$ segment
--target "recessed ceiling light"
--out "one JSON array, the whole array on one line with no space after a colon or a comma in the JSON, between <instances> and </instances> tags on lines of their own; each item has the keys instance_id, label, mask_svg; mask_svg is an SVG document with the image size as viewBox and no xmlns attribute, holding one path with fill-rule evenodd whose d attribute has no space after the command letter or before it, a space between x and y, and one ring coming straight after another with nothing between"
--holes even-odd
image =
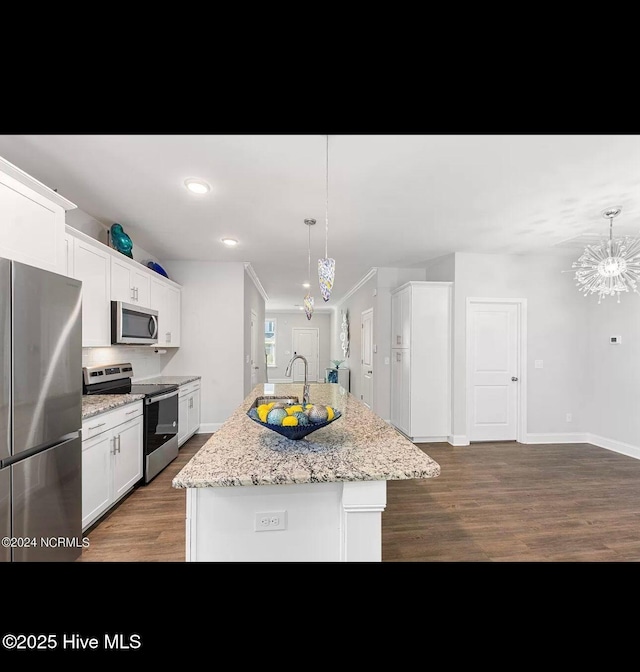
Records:
<instances>
[{"instance_id":1,"label":"recessed ceiling light","mask_svg":"<svg viewBox=\"0 0 640 672\"><path fill-rule=\"evenodd\" d=\"M235 239L229 238L224 238L220 240L227 246L232 247L236 246L239 242Z\"/></svg>"},{"instance_id":2,"label":"recessed ceiling light","mask_svg":"<svg viewBox=\"0 0 640 672\"><path fill-rule=\"evenodd\" d=\"M301 285L305 288L310 288L310 284L308 283L304 283Z\"/></svg>"},{"instance_id":3,"label":"recessed ceiling light","mask_svg":"<svg viewBox=\"0 0 640 672\"><path fill-rule=\"evenodd\" d=\"M203 180L196 178L189 178L185 180L184 184L187 189L193 193L200 195L208 193L211 189L211 187L208 183Z\"/></svg>"}]
</instances>

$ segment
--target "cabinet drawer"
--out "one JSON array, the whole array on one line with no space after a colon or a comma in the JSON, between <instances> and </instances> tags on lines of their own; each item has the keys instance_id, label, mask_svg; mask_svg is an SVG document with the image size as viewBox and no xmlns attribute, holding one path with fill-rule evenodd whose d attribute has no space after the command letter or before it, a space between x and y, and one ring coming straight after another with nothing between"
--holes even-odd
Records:
<instances>
[{"instance_id":1,"label":"cabinet drawer","mask_svg":"<svg viewBox=\"0 0 640 672\"><path fill-rule=\"evenodd\" d=\"M136 417L142 415L143 411L142 401L140 400L135 402L113 410L107 411L91 417L84 420L82 426L82 434L83 440L96 436Z\"/></svg>"},{"instance_id":2,"label":"cabinet drawer","mask_svg":"<svg viewBox=\"0 0 640 672\"><path fill-rule=\"evenodd\" d=\"M189 383L188 384L180 386L179 391L179 397L182 397L200 389L200 381Z\"/></svg>"}]
</instances>

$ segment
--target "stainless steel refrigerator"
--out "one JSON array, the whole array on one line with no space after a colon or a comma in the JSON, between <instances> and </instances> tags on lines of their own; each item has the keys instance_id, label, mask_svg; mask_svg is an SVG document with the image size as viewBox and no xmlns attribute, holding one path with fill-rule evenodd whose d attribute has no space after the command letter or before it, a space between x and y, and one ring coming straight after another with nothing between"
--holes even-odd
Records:
<instances>
[{"instance_id":1,"label":"stainless steel refrigerator","mask_svg":"<svg viewBox=\"0 0 640 672\"><path fill-rule=\"evenodd\" d=\"M81 505L82 499L81 465L82 387L81 282L20 263L0 258L0 519L0 561L73 561L81 554L82 542Z\"/></svg>"}]
</instances>

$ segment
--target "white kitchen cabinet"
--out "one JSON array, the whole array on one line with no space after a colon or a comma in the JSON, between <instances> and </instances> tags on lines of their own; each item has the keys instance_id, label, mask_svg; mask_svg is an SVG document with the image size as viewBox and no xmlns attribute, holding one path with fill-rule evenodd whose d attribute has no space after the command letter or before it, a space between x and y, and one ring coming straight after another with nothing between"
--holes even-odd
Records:
<instances>
[{"instance_id":1,"label":"white kitchen cabinet","mask_svg":"<svg viewBox=\"0 0 640 672\"><path fill-rule=\"evenodd\" d=\"M391 408L391 423L414 442L447 441L451 433L451 379L452 295L453 282L410 282L392 291Z\"/></svg>"},{"instance_id":2,"label":"white kitchen cabinet","mask_svg":"<svg viewBox=\"0 0 640 672\"><path fill-rule=\"evenodd\" d=\"M200 426L200 394L201 386L200 381L184 384L179 389L178 418L178 445L180 446L194 434L197 433Z\"/></svg>"},{"instance_id":3,"label":"white kitchen cabinet","mask_svg":"<svg viewBox=\"0 0 640 672\"><path fill-rule=\"evenodd\" d=\"M82 526L84 531L118 501L143 477L143 407L141 401L115 410L94 416L83 422L82 465Z\"/></svg>"},{"instance_id":4,"label":"white kitchen cabinet","mask_svg":"<svg viewBox=\"0 0 640 672\"><path fill-rule=\"evenodd\" d=\"M63 275L66 271L66 261L64 237L65 229L65 211L76 208L75 205L12 164L0 157L0 256Z\"/></svg>"},{"instance_id":5,"label":"white kitchen cabinet","mask_svg":"<svg viewBox=\"0 0 640 672\"><path fill-rule=\"evenodd\" d=\"M111 301L120 301L131 304L139 305L142 307L151 307L151 276L147 272L137 268L138 262L130 262L122 255L121 259L114 257L111 258Z\"/></svg>"},{"instance_id":6,"label":"white kitchen cabinet","mask_svg":"<svg viewBox=\"0 0 640 672\"><path fill-rule=\"evenodd\" d=\"M82 281L82 347L111 346L110 279L111 263L110 255L99 247L79 238L74 238L73 253L73 277Z\"/></svg>"},{"instance_id":7,"label":"white kitchen cabinet","mask_svg":"<svg viewBox=\"0 0 640 672\"><path fill-rule=\"evenodd\" d=\"M181 299L181 290L172 286L165 282L159 279L152 278L150 292L150 307L158 311L158 346L178 347L180 343Z\"/></svg>"}]
</instances>

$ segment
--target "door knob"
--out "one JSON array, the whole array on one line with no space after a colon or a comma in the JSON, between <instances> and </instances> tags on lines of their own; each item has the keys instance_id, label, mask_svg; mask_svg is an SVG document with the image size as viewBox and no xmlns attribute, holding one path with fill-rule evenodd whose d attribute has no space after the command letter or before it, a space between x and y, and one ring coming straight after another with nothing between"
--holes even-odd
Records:
<instances>
[{"instance_id":1,"label":"door knob","mask_svg":"<svg viewBox=\"0 0 640 672\"><path fill-rule=\"evenodd\" d=\"M518 380L518 378L514 376L510 379L514 382L517 382Z\"/></svg>"}]
</instances>

